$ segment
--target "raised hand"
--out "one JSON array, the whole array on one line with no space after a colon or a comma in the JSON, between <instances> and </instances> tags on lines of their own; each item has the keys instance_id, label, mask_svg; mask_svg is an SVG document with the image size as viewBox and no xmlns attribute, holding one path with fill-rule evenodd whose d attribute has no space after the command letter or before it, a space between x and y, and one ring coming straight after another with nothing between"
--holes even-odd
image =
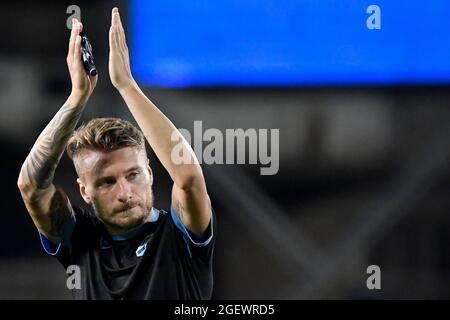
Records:
<instances>
[{"instance_id":1,"label":"raised hand","mask_svg":"<svg viewBox=\"0 0 450 320\"><path fill-rule=\"evenodd\" d=\"M109 33L109 42L110 46L109 61L109 72L111 81L114 87L120 91L133 86L134 82L131 72L130 66L129 53L125 37L125 33L122 25L118 8L114 7L112 11L111 21L111 25Z\"/></svg>"},{"instance_id":2,"label":"raised hand","mask_svg":"<svg viewBox=\"0 0 450 320\"><path fill-rule=\"evenodd\" d=\"M72 85L72 91L71 96L75 96L80 98L86 101L92 93L97 83L98 75L90 76L85 72L81 58L81 36L79 35L83 28L83 24L74 18L72 21L72 29L69 44L67 59L67 63L71 79Z\"/></svg>"}]
</instances>

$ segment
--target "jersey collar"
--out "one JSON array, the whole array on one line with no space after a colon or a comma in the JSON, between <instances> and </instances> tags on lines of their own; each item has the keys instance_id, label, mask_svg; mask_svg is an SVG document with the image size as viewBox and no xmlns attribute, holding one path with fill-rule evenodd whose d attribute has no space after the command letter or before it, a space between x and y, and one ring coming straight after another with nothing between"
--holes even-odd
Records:
<instances>
[{"instance_id":1,"label":"jersey collar","mask_svg":"<svg viewBox=\"0 0 450 320\"><path fill-rule=\"evenodd\" d=\"M159 216L159 210L153 207L152 206L151 213L148 220L142 225L126 233L122 234L118 234L111 237L113 241L124 241L139 235L140 234L145 231L145 227L143 226L149 223L155 222L158 220Z\"/></svg>"}]
</instances>

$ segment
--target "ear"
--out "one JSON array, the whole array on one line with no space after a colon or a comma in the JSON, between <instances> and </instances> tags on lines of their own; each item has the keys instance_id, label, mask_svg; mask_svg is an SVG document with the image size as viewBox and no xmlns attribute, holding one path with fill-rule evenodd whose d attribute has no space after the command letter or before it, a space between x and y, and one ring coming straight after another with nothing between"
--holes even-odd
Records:
<instances>
[{"instance_id":1,"label":"ear","mask_svg":"<svg viewBox=\"0 0 450 320\"><path fill-rule=\"evenodd\" d=\"M86 186L83 183L80 178L77 178L77 182L79 186L80 193L82 197L87 204L91 204L91 198L88 194L86 190Z\"/></svg>"},{"instance_id":2,"label":"ear","mask_svg":"<svg viewBox=\"0 0 450 320\"><path fill-rule=\"evenodd\" d=\"M154 184L153 183L153 173L149 163L149 159L147 159L147 168L149 172L150 176L150 185Z\"/></svg>"}]
</instances>

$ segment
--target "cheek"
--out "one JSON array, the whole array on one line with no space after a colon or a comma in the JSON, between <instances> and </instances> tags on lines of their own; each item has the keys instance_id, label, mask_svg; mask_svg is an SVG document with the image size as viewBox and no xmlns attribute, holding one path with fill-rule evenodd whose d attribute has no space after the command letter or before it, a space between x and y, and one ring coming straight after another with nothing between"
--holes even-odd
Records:
<instances>
[{"instance_id":1,"label":"cheek","mask_svg":"<svg viewBox=\"0 0 450 320\"><path fill-rule=\"evenodd\" d=\"M144 181L143 181L140 183L135 184L134 193L135 194L141 199L143 200L148 198L150 193L151 187L150 181L147 179Z\"/></svg>"},{"instance_id":2,"label":"cheek","mask_svg":"<svg viewBox=\"0 0 450 320\"><path fill-rule=\"evenodd\" d=\"M147 183L143 183L135 186L135 191L134 193L138 195L141 198L145 198L146 196L147 191L149 188L149 184Z\"/></svg>"},{"instance_id":3,"label":"cheek","mask_svg":"<svg viewBox=\"0 0 450 320\"><path fill-rule=\"evenodd\" d=\"M136 181L138 183L144 184L148 184L150 181L150 176L149 172L145 171L143 172L145 173L141 173L138 177Z\"/></svg>"},{"instance_id":4,"label":"cheek","mask_svg":"<svg viewBox=\"0 0 450 320\"><path fill-rule=\"evenodd\" d=\"M108 195L103 193L97 193L93 196L92 200L98 208L106 208L110 206L113 202L109 199Z\"/></svg>"},{"instance_id":5,"label":"cheek","mask_svg":"<svg viewBox=\"0 0 450 320\"><path fill-rule=\"evenodd\" d=\"M150 187L151 187L151 179L148 173L147 175L142 175L134 181L133 185L137 191L138 190L141 191L142 189L146 189Z\"/></svg>"},{"instance_id":6,"label":"cheek","mask_svg":"<svg viewBox=\"0 0 450 320\"><path fill-rule=\"evenodd\" d=\"M91 203L94 208L95 208L98 213L103 212L103 208L100 201L99 202L97 198L93 198Z\"/></svg>"}]
</instances>

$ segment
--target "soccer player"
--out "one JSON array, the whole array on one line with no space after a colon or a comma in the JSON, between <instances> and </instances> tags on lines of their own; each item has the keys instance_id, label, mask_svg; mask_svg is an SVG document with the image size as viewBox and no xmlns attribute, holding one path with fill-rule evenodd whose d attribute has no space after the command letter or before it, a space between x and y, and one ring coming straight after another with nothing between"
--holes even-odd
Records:
<instances>
[{"instance_id":1,"label":"soccer player","mask_svg":"<svg viewBox=\"0 0 450 320\"><path fill-rule=\"evenodd\" d=\"M84 71L81 59L81 38L82 24L74 18L69 44L67 63L73 88L68 99L40 135L22 166L18 180L18 185L27 209L38 230L42 244L46 252L56 257L64 267L75 265L79 267L81 280L79 289L72 290L75 299L210 299L213 285L212 262L216 226L202 170L192 149L174 125L140 90L131 73L128 50L118 8L113 8L109 36L109 73L112 84L118 90L138 124L142 132L127 121L116 118L97 118L74 130L85 106L97 83L97 75L91 76ZM145 148L145 138L173 180L170 211L166 212L153 207L153 195L152 190L153 176ZM78 176L77 181L82 198L93 207L93 213L87 212L72 204L64 191L53 183L54 174L65 148L73 162ZM178 163L170 158L173 148L181 145L181 153L190 157L190 161Z\"/></svg>"}]
</instances>

